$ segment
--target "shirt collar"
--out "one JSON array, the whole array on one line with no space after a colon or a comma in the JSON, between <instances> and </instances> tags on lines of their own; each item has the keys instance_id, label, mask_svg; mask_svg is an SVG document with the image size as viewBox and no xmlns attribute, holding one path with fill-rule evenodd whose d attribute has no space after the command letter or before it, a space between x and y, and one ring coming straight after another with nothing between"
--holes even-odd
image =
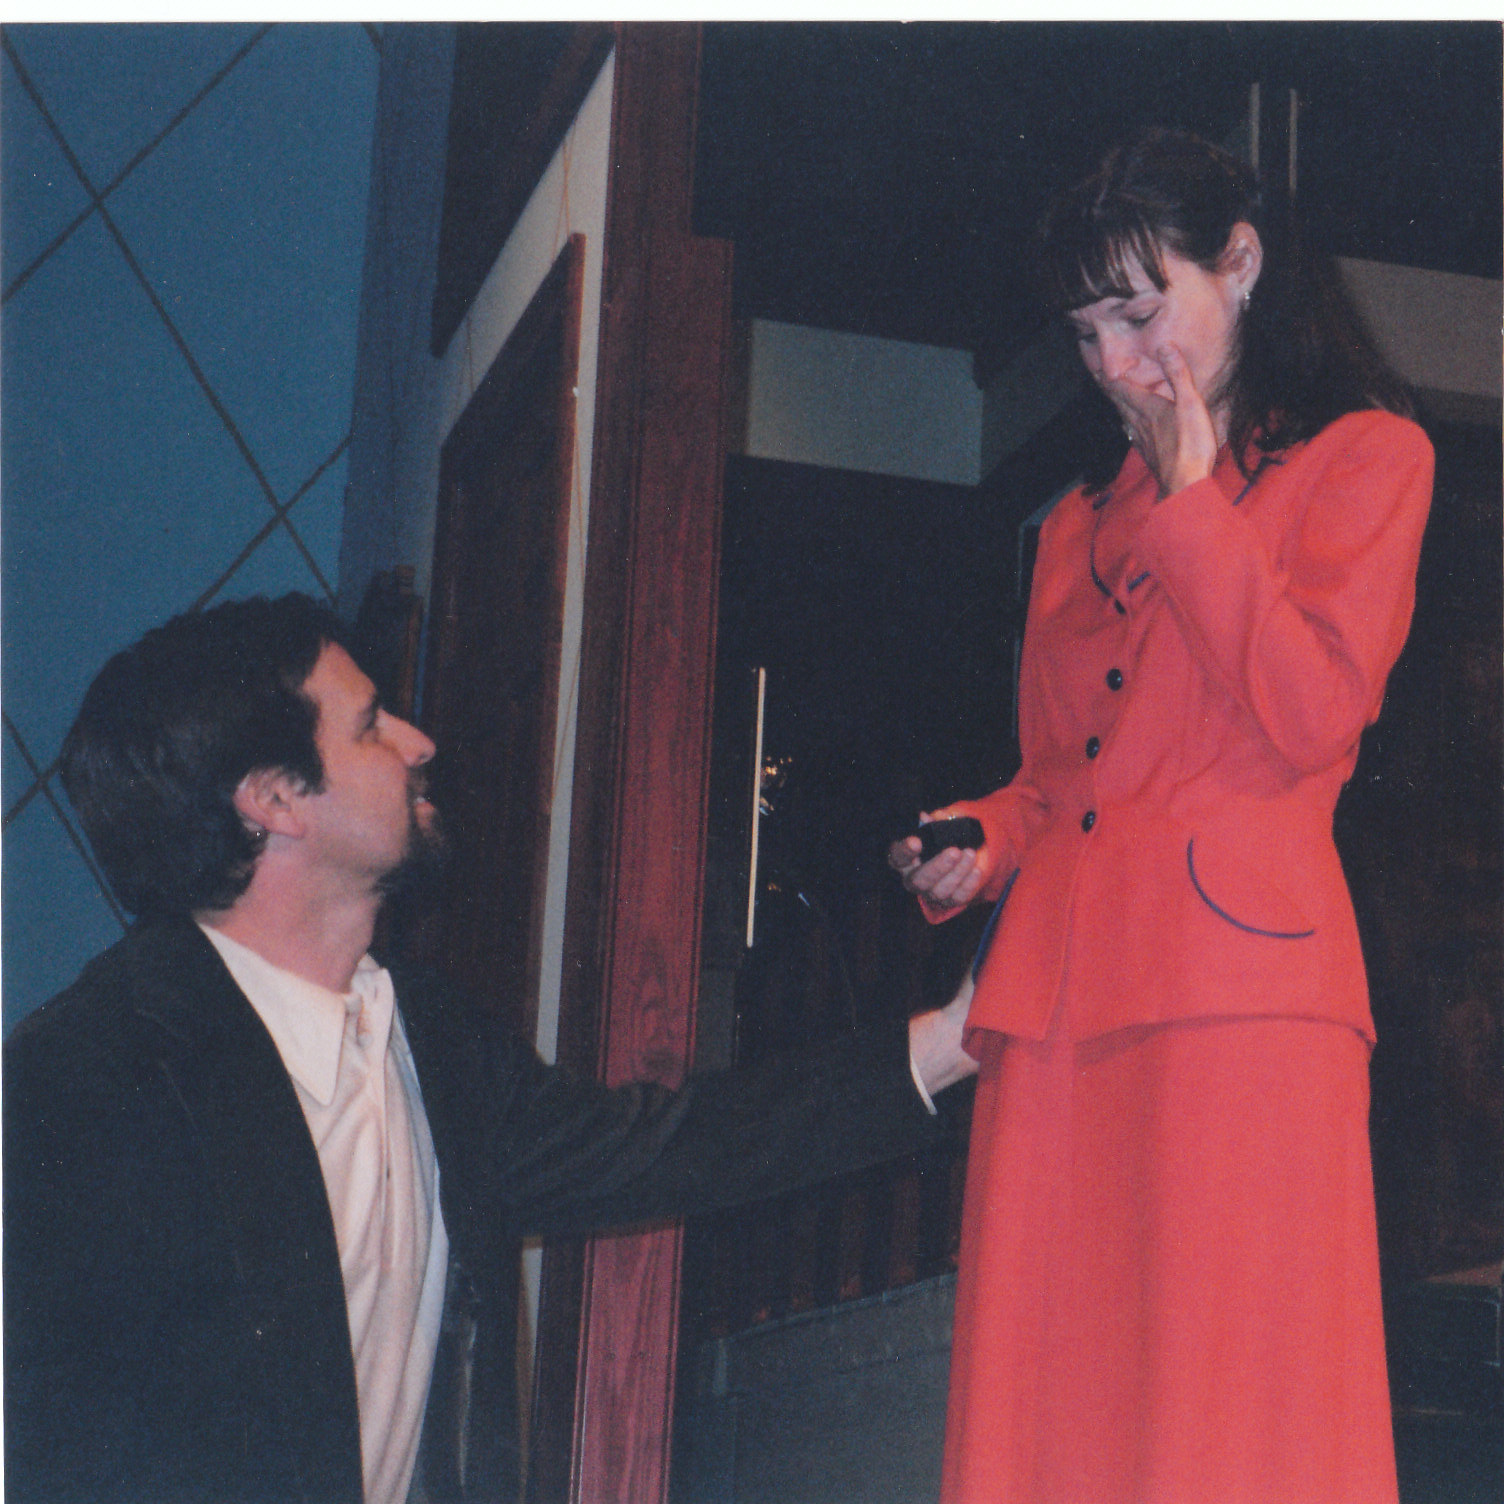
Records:
<instances>
[{"instance_id":1,"label":"shirt collar","mask_svg":"<svg viewBox=\"0 0 1504 1504\"><path fill-rule=\"evenodd\" d=\"M326 1108L334 1099L350 1001L358 992L370 999L379 967L368 954L360 959L351 992L342 995L275 966L250 948L213 928L200 924L202 931L220 955L233 978L269 1032L287 1070L296 1084ZM390 1022L390 1012L382 1027L383 1037Z\"/></svg>"}]
</instances>

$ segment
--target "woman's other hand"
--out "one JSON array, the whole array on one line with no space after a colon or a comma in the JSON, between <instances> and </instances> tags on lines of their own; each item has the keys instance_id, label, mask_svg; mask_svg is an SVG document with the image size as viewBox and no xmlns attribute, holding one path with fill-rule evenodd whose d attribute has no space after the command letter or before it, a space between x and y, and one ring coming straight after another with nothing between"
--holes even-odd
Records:
<instances>
[{"instance_id":1,"label":"woman's other hand","mask_svg":"<svg viewBox=\"0 0 1504 1504\"><path fill-rule=\"evenodd\" d=\"M950 1002L942 1008L913 1016L909 1024L910 1048L914 1070L930 1096L977 1072L978 1062L964 1050L963 1040L973 991L973 983L969 973Z\"/></svg>"},{"instance_id":2,"label":"woman's other hand","mask_svg":"<svg viewBox=\"0 0 1504 1504\"><path fill-rule=\"evenodd\" d=\"M900 876L906 889L914 893L934 909L944 911L965 906L973 900L982 887L990 868L985 846L978 850L948 847L926 863L920 860L920 842L918 836L911 835L891 844L888 856L889 864ZM920 820L927 821L939 815L924 815Z\"/></svg>"}]
</instances>

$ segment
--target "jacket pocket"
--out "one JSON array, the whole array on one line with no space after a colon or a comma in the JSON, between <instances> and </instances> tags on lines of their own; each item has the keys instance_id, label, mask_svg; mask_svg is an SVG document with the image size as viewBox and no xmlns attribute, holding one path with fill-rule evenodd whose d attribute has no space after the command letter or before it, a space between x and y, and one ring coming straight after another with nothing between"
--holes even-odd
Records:
<instances>
[{"instance_id":1,"label":"jacket pocket","mask_svg":"<svg viewBox=\"0 0 1504 1504\"><path fill-rule=\"evenodd\" d=\"M1302 909L1268 878L1241 861L1223 856L1213 846L1198 850L1194 836L1186 844L1186 861L1189 880L1199 899L1218 917L1241 932L1264 938L1291 940L1308 939L1317 932Z\"/></svg>"}]
</instances>

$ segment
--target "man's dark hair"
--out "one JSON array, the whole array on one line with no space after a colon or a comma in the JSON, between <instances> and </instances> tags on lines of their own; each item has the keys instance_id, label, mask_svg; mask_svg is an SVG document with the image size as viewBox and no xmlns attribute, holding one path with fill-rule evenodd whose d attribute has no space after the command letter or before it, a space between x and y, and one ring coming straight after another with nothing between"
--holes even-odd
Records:
<instances>
[{"instance_id":1,"label":"man's dark hair","mask_svg":"<svg viewBox=\"0 0 1504 1504\"><path fill-rule=\"evenodd\" d=\"M290 594L275 600L257 597L175 617L110 659L90 686L60 755L62 782L120 902L140 916L207 911L229 907L250 883L263 838L246 827L232 802L245 774L264 769L286 771L317 792L325 774L316 744L317 708L302 689L326 643L348 646L346 629L333 612L303 594Z\"/></svg>"}]
</instances>

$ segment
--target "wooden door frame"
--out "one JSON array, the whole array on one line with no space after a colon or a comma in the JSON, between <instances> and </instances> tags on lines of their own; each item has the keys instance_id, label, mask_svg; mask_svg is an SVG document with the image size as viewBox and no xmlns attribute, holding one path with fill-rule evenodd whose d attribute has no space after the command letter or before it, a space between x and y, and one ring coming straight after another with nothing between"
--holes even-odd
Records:
<instances>
[{"instance_id":1,"label":"wooden door frame","mask_svg":"<svg viewBox=\"0 0 1504 1504\"><path fill-rule=\"evenodd\" d=\"M731 285L731 246L693 235L691 211L700 38L698 25L622 24L617 29L596 412L559 1037L559 1060L614 1082L646 1078L677 1085L691 1058L698 977ZM528 1490L532 1500L665 1499L676 1355L680 1233L673 1228L549 1250L541 1304Z\"/></svg>"},{"instance_id":2,"label":"wooden door frame","mask_svg":"<svg viewBox=\"0 0 1504 1504\"><path fill-rule=\"evenodd\" d=\"M456 738L448 729L461 679L458 668L469 652L471 624L465 619L459 593L482 517L491 515L504 500L488 491L474 495L470 480L474 466L508 445L519 419L513 415L525 382L538 380L532 366L541 351L556 358L555 390L548 394L554 412L549 484L552 493L545 533L537 543L547 563L544 660L539 666L541 696L537 712L534 785L513 791L518 805L531 812L532 832L527 848L510 853L509 860L526 865L531 875L526 947L520 991L496 998L492 1011L528 1039L536 1035L550 813L555 795L554 778L572 475L575 460L576 408L585 250L583 235L570 236L454 425L441 449L422 724L440 747L452 746ZM440 933L424 939L437 950L424 950L425 960L440 966L456 932L441 924ZM494 778L516 784L516 768L496 768ZM477 997L486 995L477 976L463 978Z\"/></svg>"}]
</instances>

